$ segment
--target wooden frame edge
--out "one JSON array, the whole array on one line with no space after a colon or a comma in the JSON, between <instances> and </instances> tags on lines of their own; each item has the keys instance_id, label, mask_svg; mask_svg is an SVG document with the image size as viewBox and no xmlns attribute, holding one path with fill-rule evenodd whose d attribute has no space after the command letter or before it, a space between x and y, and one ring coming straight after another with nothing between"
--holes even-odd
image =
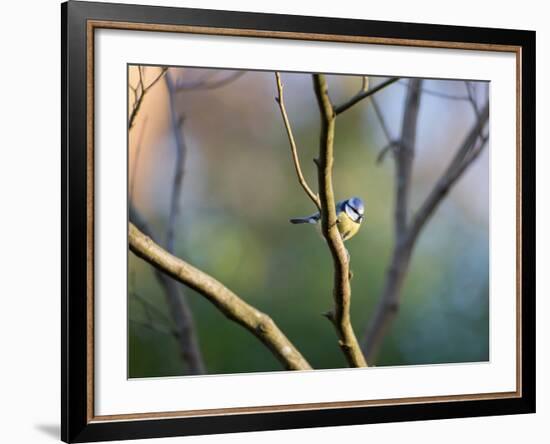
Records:
<instances>
[{"instance_id":1,"label":"wooden frame edge","mask_svg":"<svg viewBox=\"0 0 550 444\"><path fill-rule=\"evenodd\" d=\"M231 415L243 413L264 413L330 409L343 407L347 408L439 402L520 398L522 394L522 331L521 327L522 313L522 278L521 206L522 198L522 107L522 47L518 45L508 45L452 42L423 40L299 33L180 25L167 25L98 20L87 20L87 124L86 128L87 140L86 154L87 158L87 242L88 248L87 311L88 321L86 327L88 337L87 346L87 422L92 423L128 420ZM145 31L169 32L232 36L325 41L330 41L342 43L360 43L384 45L506 52L513 52L516 56L516 126L516 161L516 211L517 215L516 238L517 253L516 262L517 271L516 286L517 309L516 326L517 349L516 364L516 391L500 393L423 397L382 400L350 401L307 404L298 404L166 412L158 412L94 416L94 272L93 268L94 258L93 252L94 238L94 153L94 31L99 28Z\"/></svg>"}]
</instances>

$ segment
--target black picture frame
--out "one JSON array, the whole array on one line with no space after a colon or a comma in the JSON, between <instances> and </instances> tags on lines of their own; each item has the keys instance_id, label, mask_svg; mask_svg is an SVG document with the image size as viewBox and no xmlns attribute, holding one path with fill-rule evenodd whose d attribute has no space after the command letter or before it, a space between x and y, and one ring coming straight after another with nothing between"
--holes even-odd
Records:
<instances>
[{"instance_id":1,"label":"black picture frame","mask_svg":"<svg viewBox=\"0 0 550 444\"><path fill-rule=\"evenodd\" d=\"M528 31L451 26L237 12L70 1L61 5L62 41L61 47L62 57L62 166L61 186L62 190L62 326L62 388L61 435L64 442L82 442L299 428L527 413L535 412L535 32ZM89 20L238 29L341 36L367 36L375 38L474 43L489 45L511 45L521 48L521 261L521 328L518 333L521 339L521 395L509 398L402 404L296 411L288 411L113 421L96 421L90 416L89 379L88 343L93 332L93 322L90 318L87 296L89 289L89 255L90 241L87 229L89 216L88 143L87 121L89 114L87 103L87 24Z\"/></svg>"}]
</instances>

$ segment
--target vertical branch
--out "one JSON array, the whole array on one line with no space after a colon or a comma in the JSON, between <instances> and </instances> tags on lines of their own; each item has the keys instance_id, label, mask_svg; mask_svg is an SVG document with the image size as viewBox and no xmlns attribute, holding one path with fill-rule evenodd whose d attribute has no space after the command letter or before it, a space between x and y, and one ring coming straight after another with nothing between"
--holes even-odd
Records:
<instances>
[{"instance_id":1,"label":"vertical branch","mask_svg":"<svg viewBox=\"0 0 550 444\"><path fill-rule=\"evenodd\" d=\"M159 282L163 288L166 300L170 308L170 312L175 324L181 356L188 365L191 374L205 374L205 367L198 342L198 338L191 310L185 294L176 282L166 276L156 269L155 273ZM175 167L171 190L170 207L166 232L166 248L168 252L174 254L175 250L175 232L177 223L186 155L186 148L181 131L182 121L179 117L176 109L174 84L168 72L164 76L165 83L168 91L168 96L171 126L175 141Z\"/></svg>"},{"instance_id":2,"label":"vertical branch","mask_svg":"<svg viewBox=\"0 0 550 444\"><path fill-rule=\"evenodd\" d=\"M312 79L321 117L321 128L319 157L316 163L318 167L319 197L321 208L321 226L323 235L327 242L333 259L334 269L334 287L333 291L334 309L326 315L332 322L335 327L339 337L339 344L350 366L357 367L367 367L366 362L352 327L350 314L351 296L350 274L348 253L338 230L332 176L334 156L333 151L336 113L328 95L326 79L323 75L315 74Z\"/></svg>"},{"instance_id":3,"label":"vertical branch","mask_svg":"<svg viewBox=\"0 0 550 444\"><path fill-rule=\"evenodd\" d=\"M162 289L169 308L170 315L175 325L173 332L177 342L182 359L186 363L190 374L205 374L205 368L199 345L191 311L189 306L177 283L157 269L155 269L155 276ZM170 113L173 132L176 140L176 163L171 195L171 199L166 238L166 244L171 253L174 249L176 221L179 213L179 204L185 156L185 147L181 133L180 125L175 108L173 92L173 85L167 75L167 68L162 68L160 72L149 85L145 87L142 68L138 67L139 80L137 88L131 88L135 96L135 101L131 111L128 126L130 131L146 94L158 81L164 77L169 91L169 97ZM134 193L130 193L129 219L141 228L149 237L156 238L151 229L130 202ZM135 171L132 178L131 191L135 184L136 180ZM139 151L136 155L136 165L138 160Z\"/></svg>"},{"instance_id":4,"label":"vertical branch","mask_svg":"<svg viewBox=\"0 0 550 444\"><path fill-rule=\"evenodd\" d=\"M184 173L184 168L187 151L185 143L182 134L182 129L184 121L178 114L176 107L175 86L170 74L171 73L167 73L164 78L168 93L171 129L175 140L175 166L170 201L170 207L166 238L166 250L174 254L175 234L176 222L179 215L179 205L181 194L182 184Z\"/></svg>"},{"instance_id":5,"label":"vertical branch","mask_svg":"<svg viewBox=\"0 0 550 444\"><path fill-rule=\"evenodd\" d=\"M369 362L373 362L378 352L381 343L393 319L397 314L399 307L399 297L406 273L408 269L413 245L407 235L408 225L408 211L411 179L416 139L416 131L420 104L422 83L422 79L411 79L408 89L402 123L401 135L397 150L394 155L396 166L396 176L394 214L394 244L391 259L387 272L382 294L366 333L363 346Z\"/></svg>"},{"instance_id":6,"label":"vertical branch","mask_svg":"<svg viewBox=\"0 0 550 444\"><path fill-rule=\"evenodd\" d=\"M155 268L155 277L162 288L169 308L170 315L174 323L175 327L172 331L178 343L180 352L182 358L188 365L190 374L205 374L205 368L200 350L196 333L194 328L192 314L187 303L183 302L177 283L159 269ZM129 219L134 224L147 236L154 240L156 237L147 223L130 202L129 213Z\"/></svg>"},{"instance_id":7,"label":"vertical branch","mask_svg":"<svg viewBox=\"0 0 550 444\"><path fill-rule=\"evenodd\" d=\"M395 154L396 170L396 190L394 214L395 223L394 226L394 235L397 242L401 241L406 231L407 226L410 186L416 139L416 132L421 93L420 92L422 81L421 79L411 79L406 97L404 113L402 122L401 137L398 149Z\"/></svg>"}]
</instances>

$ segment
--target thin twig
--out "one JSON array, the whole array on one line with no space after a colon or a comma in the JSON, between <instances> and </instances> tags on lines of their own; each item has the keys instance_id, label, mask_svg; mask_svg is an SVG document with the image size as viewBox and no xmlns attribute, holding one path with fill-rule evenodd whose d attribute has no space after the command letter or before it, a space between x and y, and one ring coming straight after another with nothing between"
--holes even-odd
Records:
<instances>
[{"instance_id":1,"label":"thin twig","mask_svg":"<svg viewBox=\"0 0 550 444\"><path fill-rule=\"evenodd\" d=\"M149 90L164 76L167 71L168 67L161 67L160 73L153 80L149 85L145 86L143 77L142 68L141 66L138 66L139 82L139 90L131 88L133 90L136 97L133 104L130 114L128 122L128 129L132 129L137 115L145 97Z\"/></svg>"},{"instance_id":2,"label":"thin twig","mask_svg":"<svg viewBox=\"0 0 550 444\"><path fill-rule=\"evenodd\" d=\"M188 81L186 82L180 79L174 82L174 86L175 92L186 91L193 91L214 89L219 88L228 84L236 80L244 75L247 71L237 71L224 78L216 80L210 80L211 76L201 79L194 81Z\"/></svg>"},{"instance_id":3,"label":"thin twig","mask_svg":"<svg viewBox=\"0 0 550 444\"><path fill-rule=\"evenodd\" d=\"M145 312L148 319L152 318L151 317L150 313L153 312L157 315L157 317L163 320L167 324L171 324L173 321L163 312L154 304L152 303L146 298L139 293L135 291L131 293L131 297L135 298L142 306Z\"/></svg>"},{"instance_id":4,"label":"thin twig","mask_svg":"<svg viewBox=\"0 0 550 444\"><path fill-rule=\"evenodd\" d=\"M297 151L297 147L286 110L284 101L283 88L280 73L276 72L275 74L278 94L276 100L279 106L282 118L284 123L288 138L296 173L300 184L308 196L320 211L321 210L321 206L318 195L313 192L309 186L302 172Z\"/></svg>"},{"instance_id":5,"label":"thin twig","mask_svg":"<svg viewBox=\"0 0 550 444\"><path fill-rule=\"evenodd\" d=\"M395 139L391 135L388 125L376 98L372 95L370 98L372 105L381 127L386 138L388 143L392 143Z\"/></svg>"},{"instance_id":6,"label":"thin twig","mask_svg":"<svg viewBox=\"0 0 550 444\"><path fill-rule=\"evenodd\" d=\"M475 96L473 88L473 86L469 81L465 81L464 83L467 91L469 102L470 102L475 115L478 120L480 117L480 112Z\"/></svg>"},{"instance_id":7,"label":"thin twig","mask_svg":"<svg viewBox=\"0 0 550 444\"><path fill-rule=\"evenodd\" d=\"M321 206L321 226L323 235L326 240L333 259L334 269L334 286L333 291L334 309L326 315L332 322L338 334L340 347L350 366L355 367L366 367L367 363L358 342L351 323L350 307L351 303L351 294L349 256L337 227L337 219L332 178L333 170L334 153L335 111L329 97L325 76L318 74L313 74L313 84L321 117L321 132L319 158L317 163L318 167L319 195Z\"/></svg>"},{"instance_id":8,"label":"thin twig","mask_svg":"<svg viewBox=\"0 0 550 444\"><path fill-rule=\"evenodd\" d=\"M421 91L424 94L443 99L453 100L460 101L468 101L470 100L468 96L459 95L451 94L439 91L438 91L423 87ZM408 82L401 80L397 83L402 86L408 86Z\"/></svg>"},{"instance_id":9,"label":"thin twig","mask_svg":"<svg viewBox=\"0 0 550 444\"><path fill-rule=\"evenodd\" d=\"M334 111L336 115L340 114L344 112L362 100L376 93L399 80L400 78L396 77L387 80L372 88L366 91L362 89L354 96L346 102L338 106L334 106Z\"/></svg>"},{"instance_id":10,"label":"thin twig","mask_svg":"<svg viewBox=\"0 0 550 444\"><path fill-rule=\"evenodd\" d=\"M395 152L395 150L399 149L400 144L399 141L392 141L387 144L382 148L378 154L376 159L376 163L379 164L383 161L387 153L391 151Z\"/></svg>"},{"instance_id":11,"label":"thin twig","mask_svg":"<svg viewBox=\"0 0 550 444\"><path fill-rule=\"evenodd\" d=\"M245 328L266 345L287 370L307 370L312 369L310 365L295 347L281 331L270 317L248 304L221 283L209 275L167 252L150 238L144 235L134 224L129 223L129 245L132 252L172 278L193 289L206 298L227 317Z\"/></svg>"},{"instance_id":12,"label":"thin twig","mask_svg":"<svg viewBox=\"0 0 550 444\"><path fill-rule=\"evenodd\" d=\"M363 92L367 92L369 88L369 77L367 76L362 76L361 90L359 91Z\"/></svg>"},{"instance_id":13,"label":"thin twig","mask_svg":"<svg viewBox=\"0 0 550 444\"><path fill-rule=\"evenodd\" d=\"M387 124L386 120L378 103L374 96L370 96L370 100L383 132L387 140L387 144L381 149L377 157L376 163L381 163L384 159L385 155L390 151L399 148L400 142L392 137L391 133Z\"/></svg>"},{"instance_id":14,"label":"thin twig","mask_svg":"<svg viewBox=\"0 0 550 444\"><path fill-rule=\"evenodd\" d=\"M478 103L475 95L474 84L468 81L465 81L465 85L467 90L468 96L470 102L476 118L478 120L482 118ZM482 140L488 137L480 133L480 137Z\"/></svg>"}]
</instances>

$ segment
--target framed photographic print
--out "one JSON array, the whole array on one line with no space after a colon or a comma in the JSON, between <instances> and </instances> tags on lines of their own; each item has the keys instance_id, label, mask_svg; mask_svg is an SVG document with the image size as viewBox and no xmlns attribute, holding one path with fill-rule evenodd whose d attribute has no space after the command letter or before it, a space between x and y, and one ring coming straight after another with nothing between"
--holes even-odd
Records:
<instances>
[{"instance_id":1,"label":"framed photographic print","mask_svg":"<svg viewBox=\"0 0 550 444\"><path fill-rule=\"evenodd\" d=\"M78 442L535 412L535 32L524 31L68 1L62 5L62 252L62 440Z\"/></svg>"}]
</instances>

